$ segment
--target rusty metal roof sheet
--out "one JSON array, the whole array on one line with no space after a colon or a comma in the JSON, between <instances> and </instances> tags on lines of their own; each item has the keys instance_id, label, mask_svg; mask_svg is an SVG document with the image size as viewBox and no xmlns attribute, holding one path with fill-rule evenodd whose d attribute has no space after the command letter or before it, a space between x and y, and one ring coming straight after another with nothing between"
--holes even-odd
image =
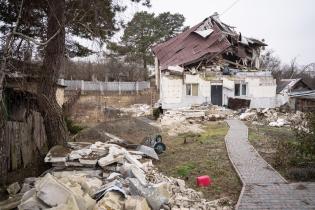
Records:
<instances>
[{"instance_id":1,"label":"rusty metal roof sheet","mask_svg":"<svg viewBox=\"0 0 315 210\"><path fill-rule=\"evenodd\" d=\"M231 46L231 44L226 37L226 36L216 21L213 22L212 32L208 36L204 37L199 35L198 33L194 33L207 19L189 29L185 31L173 38L163 43L157 45L152 48L153 52L157 57L160 63L161 70L165 70L169 67L167 66L186 65L195 61L207 55L211 56L222 52L226 49Z\"/></svg>"}]
</instances>

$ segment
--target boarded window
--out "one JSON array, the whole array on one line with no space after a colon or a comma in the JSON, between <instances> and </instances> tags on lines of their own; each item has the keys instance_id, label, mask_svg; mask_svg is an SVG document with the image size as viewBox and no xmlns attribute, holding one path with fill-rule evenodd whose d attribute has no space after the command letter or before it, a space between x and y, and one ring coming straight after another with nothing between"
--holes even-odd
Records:
<instances>
[{"instance_id":1,"label":"boarded window","mask_svg":"<svg viewBox=\"0 0 315 210\"><path fill-rule=\"evenodd\" d=\"M235 89L234 87L235 92L235 96L240 96L240 84L235 84Z\"/></svg>"},{"instance_id":2,"label":"boarded window","mask_svg":"<svg viewBox=\"0 0 315 210\"><path fill-rule=\"evenodd\" d=\"M186 84L186 95L189 96L198 96L198 84Z\"/></svg>"}]
</instances>

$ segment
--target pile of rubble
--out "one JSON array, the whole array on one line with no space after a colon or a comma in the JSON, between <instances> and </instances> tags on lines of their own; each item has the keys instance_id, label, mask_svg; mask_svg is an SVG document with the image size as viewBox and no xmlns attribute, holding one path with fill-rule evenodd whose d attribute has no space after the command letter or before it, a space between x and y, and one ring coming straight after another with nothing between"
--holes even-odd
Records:
<instances>
[{"instance_id":1,"label":"pile of rubble","mask_svg":"<svg viewBox=\"0 0 315 210\"><path fill-rule=\"evenodd\" d=\"M11 194L15 194L19 192L23 194L18 209L29 209L77 210L110 209L114 210L123 209L131 210L162 209L230 209L229 202L219 200L213 201L208 201L202 197L202 193L186 187L183 180L165 176L158 172L154 167L152 163L152 159L159 159L153 148L142 145L137 145L132 148L124 146L125 141L114 136L111 140L105 143L103 142L90 143L76 142L68 143L67 147L57 146L52 148L46 156L44 161L52 164L53 168L49 170L46 174L38 178L27 178L24 183L21 192L19 187L11 187ZM223 207L222 203L228 206Z\"/></svg>"},{"instance_id":2,"label":"pile of rubble","mask_svg":"<svg viewBox=\"0 0 315 210\"><path fill-rule=\"evenodd\" d=\"M168 136L176 136L181 133L194 133L198 134L199 133L204 132L200 123L203 121L216 121L223 120L228 118L232 118L235 114L232 110L226 108L213 105L207 105L203 106L198 106L187 108L172 110L168 110L160 117L160 121L162 128L168 128Z\"/></svg>"},{"instance_id":3,"label":"pile of rubble","mask_svg":"<svg viewBox=\"0 0 315 210\"><path fill-rule=\"evenodd\" d=\"M202 129L200 124L196 122L196 121L200 120L205 117L205 111L201 110L183 109L181 110L169 110L164 113L163 114L160 118L162 129L167 129L168 131L168 135L171 136L177 136L178 134L185 133L200 133L205 131Z\"/></svg>"},{"instance_id":4,"label":"pile of rubble","mask_svg":"<svg viewBox=\"0 0 315 210\"><path fill-rule=\"evenodd\" d=\"M216 105L212 105L207 109L206 116L205 115L204 120L213 121L223 120L227 119L232 118L238 113L234 111L225 107L218 106Z\"/></svg>"},{"instance_id":5,"label":"pile of rubble","mask_svg":"<svg viewBox=\"0 0 315 210\"><path fill-rule=\"evenodd\" d=\"M299 129L306 129L307 125L306 124L305 115L303 112L297 111L294 113L285 112L281 112L277 109L274 109L266 108L264 109L247 109L244 113L240 114L239 119L246 121L250 121L254 124L268 125L274 127L290 126Z\"/></svg>"},{"instance_id":6,"label":"pile of rubble","mask_svg":"<svg viewBox=\"0 0 315 210\"><path fill-rule=\"evenodd\" d=\"M151 106L150 106L146 104L134 104L126 108L120 108L120 110L126 113L129 113L134 117L147 116L151 114L152 112Z\"/></svg>"}]
</instances>

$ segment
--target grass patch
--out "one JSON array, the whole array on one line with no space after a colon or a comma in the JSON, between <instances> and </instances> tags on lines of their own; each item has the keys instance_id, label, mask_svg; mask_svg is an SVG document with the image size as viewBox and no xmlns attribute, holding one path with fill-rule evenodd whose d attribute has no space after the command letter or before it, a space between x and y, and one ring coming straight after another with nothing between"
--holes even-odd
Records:
<instances>
[{"instance_id":1,"label":"grass patch","mask_svg":"<svg viewBox=\"0 0 315 210\"><path fill-rule=\"evenodd\" d=\"M286 162L287 157L291 152L285 149L281 149L279 146L283 145L285 143L294 143L296 137L295 136L294 131L287 127L273 127L258 125L252 125L248 122L249 132L249 140L257 150L263 158L275 168L284 177L289 180L296 181L300 180L296 174L295 176L297 170L293 170L283 163ZM294 176L292 176L292 171L294 172Z\"/></svg>"},{"instance_id":2,"label":"grass patch","mask_svg":"<svg viewBox=\"0 0 315 210\"><path fill-rule=\"evenodd\" d=\"M164 142L167 146L167 151L160 156L160 161L153 163L160 169L158 170L169 176L177 177L185 180L187 186L196 190L203 192L205 198L212 200L224 197L228 197L236 203L241 189L241 183L229 160L225 145L224 138L228 130L228 125L224 122L207 122L204 128L205 132L200 134L186 133L173 137L167 136L166 132L163 135ZM209 175L213 181L213 185L203 188L196 187L196 178L202 175Z\"/></svg>"},{"instance_id":3,"label":"grass patch","mask_svg":"<svg viewBox=\"0 0 315 210\"><path fill-rule=\"evenodd\" d=\"M76 124L70 119L66 117L65 118L66 125L67 127L69 132L74 135L75 134L76 134L83 130L85 127L80 126Z\"/></svg>"},{"instance_id":4,"label":"grass patch","mask_svg":"<svg viewBox=\"0 0 315 210\"><path fill-rule=\"evenodd\" d=\"M184 164L178 167L177 168L177 175L181 177L187 177L192 171L192 170L196 168L195 164L193 163L186 163L188 164Z\"/></svg>"}]
</instances>

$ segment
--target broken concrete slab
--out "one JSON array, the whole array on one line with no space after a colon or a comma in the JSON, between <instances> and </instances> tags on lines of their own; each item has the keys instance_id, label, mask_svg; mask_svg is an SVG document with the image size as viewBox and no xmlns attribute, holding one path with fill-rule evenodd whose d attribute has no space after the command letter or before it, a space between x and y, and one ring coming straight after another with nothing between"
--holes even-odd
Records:
<instances>
[{"instance_id":1,"label":"broken concrete slab","mask_svg":"<svg viewBox=\"0 0 315 210\"><path fill-rule=\"evenodd\" d=\"M117 178L118 177L122 176L120 175L122 174L114 172L110 174L107 178L108 181L111 181Z\"/></svg>"},{"instance_id":2,"label":"broken concrete slab","mask_svg":"<svg viewBox=\"0 0 315 210\"><path fill-rule=\"evenodd\" d=\"M151 209L148 204L145 198L144 197L136 196L128 196L126 201L125 202L125 209L128 210L149 210Z\"/></svg>"},{"instance_id":3,"label":"broken concrete slab","mask_svg":"<svg viewBox=\"0 0 315 210\"><path fill-rule=\"evenodd\" d=\"M145 196L150 205L153 209L160 209L160 207L164 204L168 203L170 199L170 194L168 190L168 184L164 182L165 183L159 183L154 185L153 187L154 191L153 189L149 194Z\"/></svg>"},{"instance_id":4,"label":"broken concrete slab","mask_svg":"<svg viewBox=\"0 0 315 210\"><path fill-rule=\"evenodd\" d=\"M154 149L150 147L144 145L140 145L137 147L137 151L141 152L145 155L154 159L159 160L159 158Z\"/></svg>"},{"instance_id":5,"label":"broken concrete slab","mask_svg":"<svg viewBox=\"0 0 315 210\"><path fill-rule=\"evenodd\" d=\"M116 192L112 191L105 194L103 198L96 204L96 209L101 210L109 210L107 209L116 210L123 210L124 208L124 200L125 200L123 196L118 192Z\"/></svg>"},{"instance_id":6,"label":"broken concrete slab","mask_svg":"<svg viewBox=\"0 0 315 210\"><path fill-rule=\"evenodd\" d=\"M19 192L21 188L18 182L15 182L13 183L7 187L7 191L10 195L14 195L18 193Z\"/></svg>"},{"instance_id":7,"label":"broken concrete slab","mask_svg":"<svg viewBox=\"0 0 315 210\"><path fill-rule=\"evenodd\" d=\"M163 204L165 204L169 202L170 198L170 193L168 192L168 188L167 183L161 182L163 183L156 184L152 186L146 187L143 186L138 180L138 179L133 178L129 178L131 195L137 195L144 196L152 209L155 210L159 210Z\"/></svg>"},{"instance_id":8,"label":"broken concrete slab","mask_svg":"<svg viewBox=\"0 0 315 210\"><path fill-rule=\"evenodd\" d=\"M92 169L83 168L79 170L70 170L54 171L51 172L53 176L54 176L58 178L66 177L74 175L81 176L99 177L101 177L101 176L103 172L102 170Z\"/></svg>"},{"instance_id":9,"label":"broken concrete slab","mask_svg":"<svg viewBox=\"0 0 315 210\"><path fill-rule=\"evenodd\" d=\"M80 158L79 160L80 164L84 165L82 166L93 167L97 164L98 160L99 159L90 159Z\"/></svg>"},{"instance_id":10,"label":"broken concrete slab","mask_svg":"<svg viewBox=\"0 0 315 210\"><path fill-rule=\"evenodd\" d=\"M56 207L59 205L64 204L71 203L71 206L77 206L79 210L91 209L95 206L95 202L88 194L83 192L81 185L78 184L66 179L58 181L58 180L48 173L35 185L36 191L36 196L47 205L52 207Z\"/></svg>"},{"instance_id":11,"label":"broken concrete slab","mask_svg":"<svg viewBox=\"0 0 315 210\"><path fill-rule=\"evenodd\" d=\"M130 168L131 172L135 178L137 178L142 185L147 185L146 176L143 170L142 170L136 166L135 165L131 165Z\"/></svg>"},{"instance_id":12,"label":"broken concrete slab","mask_svg":"<svg viewBox=\"0 0 315 210\"><path fill-rule=\"evenodd\" d=\"M38 198L34 196L35 197L32 197L22 202L21 203L18 207L19 210L38 210L50 208L50 207L46 205L42 202Z\"/></svg>"},{"instance_id":13,"label":"broken concrete slab","mask_svg":"<svg viewBox=\"0 0 315 210\"><path fill-rule=\"evenodd\" d=\"M57 204L65 203L68 201L66 200L73 198L73 195L69 189L65 186L57 181L52 175L48 174L35 185L37 192L37 197L41 200L46 204L52 207L59 205Z\"/></svg>"},{"instance_id":14,"label":"broken concrete slab","mask_svg":"<svg viewBox=\"0 0 315 210\"><path fill-rule=\"evenodd\" d=\"M33 186L27 183L23 183L20 193L24 193L32 189L33 187Z\"/></svg>"},{"instance_id":15,"label":"broken concrete slab","mask_svg":"<svg viewBox=\"0 0 315 210\"><path fill-rule=\"evenodd\" d=\"M63 146L58 145L53 147L52 147L48 153L47 154L44 160L46 162L53 163L66 162L68 159L68 154L70 153L70 149L68 148L63 147Z\"/></svg>"},{"instance_id":16,"label":"broken concrete slab","mask_svg":"<svg viewBox=\"0 0 315 210\"><path fill-rule=\"evenodd\" d=\"M108 154L108 155L98 160L98 164L103 168L114 163L121 162L122 162L122 161L124 157L123 155L122 155L115 157L111 154Z\"/></svg>"},{"instance_id":17,"label":"broken concrete slab","mask_svg":"<svg viewBox=\"0 0 315 210\"><path fill-rule=\"evenodd\" d=\"M140 162L131 155L127 153L125 155L126 160L130 163L135 165L139 168L142 169L143 167L144 166L140 163L142 162Z\"/></svg>"}]
</instances>

